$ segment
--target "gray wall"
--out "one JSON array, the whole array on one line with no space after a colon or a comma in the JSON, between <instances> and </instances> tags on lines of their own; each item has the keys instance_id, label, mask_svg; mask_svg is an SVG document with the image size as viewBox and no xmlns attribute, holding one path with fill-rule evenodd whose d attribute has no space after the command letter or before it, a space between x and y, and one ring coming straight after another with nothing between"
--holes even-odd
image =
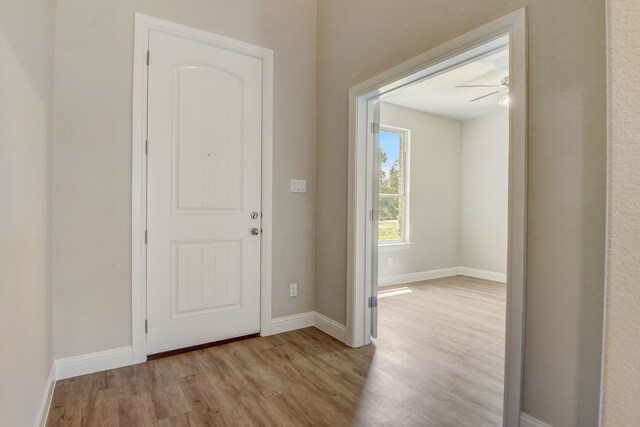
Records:
<instances>
[{"instance_id":1,"label":"gray wall","mask_svg":"<svg viewBox=\"0 0 640 427\"><path fill-rule=\"evenodd\" d=\"M640 140L640 45L640 3L636 0L608 0L609 120L608 264L603 393L602 427L636 426L640 417L640 406L638 402L640 391L640 303L640 219L638 214L640 206Z\"/></svg>"},{"instance_id":2,"label":"gray wall","mask_svg":"<svg viewBox=\"0 0 640 427\"><path fill-rule=\"evenodd\" d=\"M381 123L411 130L410 179L410 247L397 250L381 247L379 254L379 278L460 266L499 273L506 273L507 247L508 157L508 140L509 121L507 110L463 122L385 103L380 103Z\"/></svg>"},{"instance_id":3,"label":"gray wall","mask_svg":"<svg viewBox=\"0 0 640 427\"><path fill-rule=\"evenodd\" d=\"M604 264L606 137L605 58L605 0L454 0L443 2L400 0L323 0L318 3L318 116L317 149L316 310L343 324L346 316L348 89L399 63L520 7L527 6L529 11L528 199L527 294L523 409L533 416L558 427L597 425L602 327Z\"/></svg>"},{"instance_id":4,"label":"gray wall","mask_svg":"<svg viewBox=\"0 0 640 427\"><path fill-rule=\"evenodd\" d=\"M507 253L509 136L509 116L508 109L500 112L463 122L462 131L461 164L460 260L460 265L465 267L506 274Z\"/></svg>"},{"instance_id":5,"label":"gray wall","mask_svg":"<svg viewBox=\"0 0 640 427\"><path fill-rule=\"evenodd\" d=\"M406 250L379 253L379 273L380 277L460 266L460 165L462 134L462 124L455 120L437 116L381 102L380 107L380 123L411 130L410 157L410 240L413 244Z\"/></svg>"},{"instance_id":6,"label":"gray wall","mask_svg":"<svg viewBox=\"0 0 640 427\"><path fill-rule=\"evenodd\" d=\"M50 0L3 0L0 4L0 192L2 198L0 212L0 424L8 426L33 426L52 365L51 299L49 259L49 174L50 130L52 117L54 2Z\"/></svg>"},{"instance_id":7,"label":"gray wall","mask_svg":"<svg viewBox=\"0 0 640 427\"><path fill-rule=\"evenodd\" d=\"M55 76L55 113L53 152L53 262L55 358L59 358L131 345L131 118L134 11L274 49L275 54L274 123L274 176L273 317L279 317L314 309L315 170L316 62L316 0L250 0L244 1L210 0L161 1L149 0L60 0L57 9ZM305 195L289 193L289 178L308 179L308 191ZM289 282L299 283L299 297L288 297Z\"/></svg>"}]
</instances>

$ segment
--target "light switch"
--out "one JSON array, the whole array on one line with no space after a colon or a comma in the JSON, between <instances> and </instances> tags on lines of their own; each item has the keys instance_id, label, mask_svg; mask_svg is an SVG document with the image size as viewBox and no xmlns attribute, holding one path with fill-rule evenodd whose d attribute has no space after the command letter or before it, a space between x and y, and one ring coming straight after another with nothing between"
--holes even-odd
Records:
<instances>
[{"instance_id":1,"label":"light switch","mask_svg":"<svg viewBox=\"0 0 640 427\"><path fill-rule=\"evenodd\" d=\"M291 180L290 187L290 191L296 193L306 193L306 180L292 179Z\"/></svg>"}]
</instances>

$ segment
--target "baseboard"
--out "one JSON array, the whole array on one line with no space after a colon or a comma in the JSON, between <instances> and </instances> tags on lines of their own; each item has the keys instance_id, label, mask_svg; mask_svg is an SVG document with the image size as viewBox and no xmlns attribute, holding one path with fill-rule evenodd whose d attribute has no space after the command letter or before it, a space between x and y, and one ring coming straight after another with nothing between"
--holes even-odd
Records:
<instances>
[{"instance_id":1,"label":"baseboard","mask_svg":"<svg viewBox=\"0 0 640 427\"><path fill-rule=\"evenodd\" d=\"M277 334L303 328L314 326L314 311L302 313L288 316L272 319L271 324L271 334Z\"/></svg>"},{"instance_id":2,"label":"baseboard","mask_svg":"<svg viewBox=\"0 0 640 427\"><path fill-rule=\"evenodd\" d=\"M314 326L329 335L346 344L346 329L345 325L343 325L321 314L316 312L315 315Z\"/></svg>"},{"instance_id":3,"label":"baseboard","mask_svg":"<svg viewBox=\"0 0 640 427\"><path fill-rule=\"evenodd\" d=\"M133 364L133 354L132 347L128 346L99 352L59 359L55 360L56 379L60 380L68 378L131 365Z\"/></svg>"},{"instance_id":4,"label":"baseboard","mask_svg":"<svg viewBox=\"0 0 640 427\"><path fill-rule=\"evenodd\" d=\"M398 285L434 279L449 277L459 275L464 275L477 278L506 283L506 274L502 273L464 267L452 267L441 269L424 271L390 276L380 277L378 281L378 287L382 287Z\"/></svg>"},{"instance_id":5,"label":"baseboard","mask_svg":"<svg viewBox=\"0 0 640 427\"><path fill-rule=\"evenodd\" d=\"M552 426L537 419L523 412L522 414L521 412L520 423L520 427L552 427Z\"/></svg>"},{"instance_id":6,"label":"baseboard","mask_svg":"<svg viewBox=\"0 0 640 427\"><path fill-rule=\"evenodd\" d=\"M271 334L276 334L314 326L319 329L342 342L346 342L346 330L345 326L317 312L312 311L273 319L271 323Z\"/></svg>"},{"instance_id":7,"label":"baseboard","mask_svg":"<svg viewBox=\"0 0 640 427\"><path fill-rule=\"evenodd\" d=\"M457 274L488 280L506 283L506 274L504 273L495 272L465 267L459 267L459 273Z\"/></svg>"},{"instance_id":8,"label":"baseboard","mask_svg":"<svg viewBox=\"0 0 640 427\"><path fill-rule=\"evenodd\" d=\"M40 405L34 423L34 427L44 427L46 424L49 412L54 390L56 378L56 370L55 363L52 364L49 375L46 383L44 389Z\"/></svg>"},{"instance_id":9,"label":"baseboard","mask_svg":"<svg viewBox=\"0 0 640 427\"><path fill-rule=\"evenodd\" d=\"M448 268L411 273L389 276L379 278L378 283L378 287L390 286L404 284L426 280L448 277L459 274L459 267L451 267L453 268Z\"/></svg>"}]
</instances>

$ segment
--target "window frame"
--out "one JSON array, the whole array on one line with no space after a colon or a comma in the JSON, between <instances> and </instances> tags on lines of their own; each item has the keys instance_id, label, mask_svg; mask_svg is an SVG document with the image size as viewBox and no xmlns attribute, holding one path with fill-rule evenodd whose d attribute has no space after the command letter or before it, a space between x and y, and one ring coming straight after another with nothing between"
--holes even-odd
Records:
<instances>
[{"instance_id":1,"label":"window frame","mask_svg":"<svg viewBox=\"0 0 640 427\"><path fill-rule=\"evenodd\" d=\"M400 135L400 143L402 150L402 164L404 167L402 173L402 178L403 194L398 196L394 195L387 195L404 199L403 203L402 228L402 232L401 239L389 240L378 240L378 247L387 250L404 250L408 249L412 243L410 239L410 153L411 130L404 128L384 124L380 123L380 132L388 132ZM378 189L378 201L382 195Z\"/></svg>"}]
</instances>

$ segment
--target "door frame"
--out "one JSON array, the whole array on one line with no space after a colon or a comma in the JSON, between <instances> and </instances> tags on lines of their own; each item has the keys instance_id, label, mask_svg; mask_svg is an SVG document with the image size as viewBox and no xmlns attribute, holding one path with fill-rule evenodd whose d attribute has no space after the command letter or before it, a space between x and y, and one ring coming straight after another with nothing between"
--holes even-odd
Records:
<instances>
[{"instance_id":1,"label":"door frame","mask_svg":"<svg viewBox=\"0 0 640 427\"><path fill-rule=\"evenodd\" d=\"M527 36L526 9L522 8L419 55L351 88L349 92L349 139L347 285L347 345L358 347L370 343L367 298L371 292L369 267L372 250L366 246L368 225L367 204L367 135L369 131L367 120L367 101L433 74L437 69L444 70L460 60L453 59L477 46L508 34L510 51L510 94L511 98L510 117L509 190L509 205L505 358L505 371L503 425L508 426L519 426L521 407L523 364L525 299L526 267L527 179Z\"/></svg>"},{"instance_id":2,"label":"door frame","mask_svg":"<svg viewBox=\"0 0 640 427\"><path fill-rule=\"evenodd\" d=\"M135 18L133 73L132 160L132 274L131 302L132 306L132 338L133 364L147 361L145 322L147 310L147 272L145 234L147 223L147 166L145 148L147 129L147 56L150 30L158 31L179 36L253 57L262 61L262 183L261 194L262 222L260 273L260 332L263 336L271 334L272 262L272 245L273 131L273 73L274 55L272 50L175 23L136 13Z\"/></svg>"}]
</instances>

